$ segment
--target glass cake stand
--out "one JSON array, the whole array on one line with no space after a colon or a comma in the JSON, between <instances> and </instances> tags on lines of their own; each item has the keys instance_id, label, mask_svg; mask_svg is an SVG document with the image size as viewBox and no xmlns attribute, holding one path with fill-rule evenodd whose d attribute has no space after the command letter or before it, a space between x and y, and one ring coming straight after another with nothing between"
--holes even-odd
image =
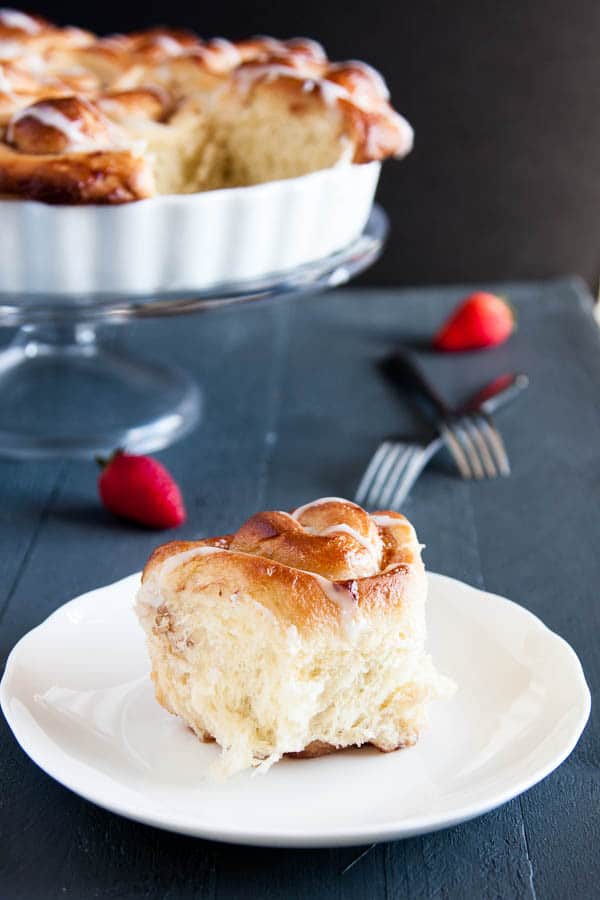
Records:
<instances>
[{"instance_id":1,"label":"glass cake stand","mask_svg":"<svg viewBox=\"0 0 600 900\"><path fill-rule=\"evenodd\" d=\"M15 457L88 457L122 447L141 454L162 449L189 432L199 421L202 404L200 387L181 369L116 353L98 337L98 327L143 318L213 310L233 304L271 300L319 291L342 284L371 265L382 252L388 229L387 217L380 207L375 206L361 236L345 249L319 261L252 283L223 284L207 292L145 297L90 296L81 298L31 295L17 297L0 293L0 327L18 327L14 338L0 353L0 455Z\"/></svg>"}]
</instances>

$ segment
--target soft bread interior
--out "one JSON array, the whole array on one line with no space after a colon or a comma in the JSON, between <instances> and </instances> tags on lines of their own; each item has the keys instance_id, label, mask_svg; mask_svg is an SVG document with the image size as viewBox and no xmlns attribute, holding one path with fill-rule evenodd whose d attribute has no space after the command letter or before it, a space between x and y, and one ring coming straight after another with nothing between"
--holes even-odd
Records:
<instances>
[{"instance_id":1,"label":"soft bread interior","mask_svg":"<svg viewBox=\"0 0 600 900\"><path fill-rule=\"evenodd\" d=\"M295 177L332 166L352 159L352 150L349 139L342 134L342 117L336 109L329 108L324 111L320 98L310 94L298 95L297 91L289 92L283 85L280 90L259 86L248 95L234 90L222 105L214 120L216 137L224 146L229 162L229 186L242 186Z\"/></svg>"},{"instance_id":2,"label":"soft bread interior","mask_svg":"<svg viewBox=\"0 0 600 900\"><path fill-rule=\"evenodd\" d=\"M334 748L371 743L385 751L414 744L425 722L427 702L450 692L450 683L436 673L425 650L424 574L402 608L374 614L350 637L344 633L317 629L305 635L294 626L287 627L249 593L214 584L169 595L161 606L150 584L141 590L137 608L148 639L157 699L171 712L182 717L202 740L216 739L223 752L214 774L224 777L254 765L266 769L287 753L299 753L315 742Z\"/></svg>"},{"instance_id":3,"label":"soft bread interior","mask_svg":"<svg viewBox=\"0 0 600 900\"><path fill-rule=\"evenodd\" d=\"M257 184L295 177L351 160L353 151L349 137L343 134L341 114L335 108L324 110L321 98L307 93L302 96L294 83L292 91L266 84L246 91L235 88L211 101L199 99L176 111L166 123L132 119L123 123L134 142L141 142L153 172L158 194L188 193Z\"/></svg>"}]
</instances>

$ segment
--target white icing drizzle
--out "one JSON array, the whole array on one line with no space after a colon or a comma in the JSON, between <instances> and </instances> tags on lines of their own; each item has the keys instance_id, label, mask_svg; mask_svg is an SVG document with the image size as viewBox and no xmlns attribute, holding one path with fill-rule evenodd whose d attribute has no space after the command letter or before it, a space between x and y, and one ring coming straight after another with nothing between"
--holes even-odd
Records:
<instances>
[{"instance_id":1,"label":"white icing drizzle","mask_svg":"<svg viewBox=\"0 0 600 900\"><path fill-rule=\"evenodd\" d=\"M356 582L352 581L349 587L333 582L318 574L307 572L319 586L325 595L339 607L342 626L344 631L349 638L355 637L364 625L364 619L357 617L358 609L353 588L356 589Z\"/></svg>"},{"instance_id":2,"label":"white icing drizzle","mask_svg":"<svg viewBox=\"0 0 600 900\"><path fill-rule=\"evenodd\" d=\"M227 552L224 548L213 547L204 545L205 546L195 547L185 551L182 551L167 558L160 570L158 579L159 595L165 577L176 568L187 561L198 556L203 556Z\"/></svg>"},{"instance_id":3,"label":"white icing drizzle","mask_svg":"<svg viewBox=\"0 0 600 900\"><path fill-rule=\"evenodd\" d=\"M370 540L362 535L357 530L346 524L341 523L332 525L319 532L319 536L325 536L329 534L342 533L350 535L368 551L372 556L374 552L374 549Z\"/></svg>"},{"instance_id":4,"label":"white icing drizzle","mask_svg":"<svg viewBox=\"0 0 600 900\"><path fill-rule=\"evenodd\" d=\"M344 523L334 524L320 531L314 531L308 526L303 526L307 532L324 536L337 533L344 533L351 536L366 549L375 564L379 561L376 558L376 553L371 541L355 529ZM357 506L344 498L334 497L323 497L302 506L295 510L293 514L288 514L293 520L298 521L306 510L310 508L332 502L338 502L350 505L354 507Z\"/></svg>"},{"instance_id":5,"label":"white icing drizzle","mask_svg":"<svg viewBox=\"0 0 600 900\"><path fill-rule=\"evenodd\" d=\"M220 70L227 70L235 68L240 65L242 60L241 55L233 43L228 40L223 38L215 37L204 47L201 50L202 55L206 55L209 65L212 59L214 67Z\"/></svg>"},{"instance_id":6,"label":"white icing drizzle","mask_svg":"<svg viewBox=\"0 0 600 900\"><path fill-rule=\"evenodd\" d=\"M396 527L401 525L404 526L410 526L410 523L406 519L383 515L372 515L371 518L374 523L380 527Z\"/></svg>"},{"instance_id":7,"label":"white icing drizzle","mask_svg":"<svg viewBox=\"0 0 600 900\"><path fill-rule=\"evenodd\" d=\"M270 83L280 77L292 79L303 82L303 90L308 93L316 88L320 91L323 101L329 106L333 106L340 97L354 103L353 98L348 90L339 84L329 81L325 78L316 78L287 66L275 63L264 63L257 65L252 65L247 68L243 67L236 71L235 75L244 90L248 90L255 81L262 80Z\"/></svg>"},{"instance_id":8,"label":"white icing drizzle","mask_svg":"<svg viewBox=\"0 0 600 900\"><path fill-rule=\"evenodd\" d=\"M324 535L336 533L345 533L351 536L367 550L371 551L372 547L371 543L368 538L359 533L357 530L344 523L340 523L329 526L318 533Z\"/></svg>"},{"instance_id":9,"label":"white icing drizzle","mask_svg":"<svg viewBox=\"0 0 600 900\"><path fill-rule=\"evenodd\" d=\"M162 49L166 53L171 56L181 56L185 51L183 47L179 42L169 35L159 34L154 39L154 43Z\"/></svg>"},{"instance_id":10,"label":"white icing drizzle","mask_svg":"<svg viewBox=\"0 0 600 900\"><path fill-rule=\"evenodd\" d=\"M357 508L355 504L345 498L335 497L323 497L298 507L294 512L290 514L294 520L298 521L305 511L314 507L333 502L347 504Z\"/></svg>"},{"instance_id":11,"label":"white icing drizzle","mask_svg":"<svg viewBox=\"0 0 600 900\"><path fill-rule=\"evenodd\" d=\"M325 105L334 107L339 99L344 99L358 108L369 111L377 101L386 102L389 98L389 92L386 84L379 72L368 65L368 64L353 60L349 62L333 64L329 67L329 71L335 72L350 66L361 71L369 78L369 82L363 85L356 81L351 90L343 85L328 79L326 74L321 78L278 63L264 63L243 68L235 74L246 90L256 81L261 79L270 82L280 77L296 79L303 82L303 91L309 93L318 88ZM402 153L406 152L408 147L412 146L413 132L407 121L398 115L397 123L404 133L404 139Z\"/></svg>"},{"instance_id":12,"label":"white icing drizzle","mask_svg":"<svg viewBox=\"0 0 600 900\"><path fill-rule=\"evenodd\" d=\"M12 144L14 135L14 126L21 120L25 118L33 118L45 126L50 127L64 134L68 142L67 149L74 149L89 148L97 146L97 140L91 138L82 131L80 123L70 119L50 104L39 103L35 106L25 107L13 115L9 123L7 131L7 140Z\"/></svg>"},{"instance_id":13,"label":"white icing drizzle","mask_svg":"<svg viewBox=\"0 0 600 900\"><path fill-rule=\"evenodd\" d=\"M6 140L12 144L14 140L14 126L22 119L29 117L62 133L67 139L67 145L64 151L89 152L109 147L115 150L129 150L134 156L142 154L145 146L143 142L125 140L123 134L116 129L107 118L103 121L107 130L95 136L88 135L83 131L82 122L69 118L53 106L51 102L40 102L32 106L24 107L15 113L8 124L6 135Z\"/></svg>"},{"instance_id":14,"label":"white icing drizzle","mask_svg":"<svg viewBox=\"0 0 600 900\"><path fill-rule=\"evenodd\" d=\"M412 537L416 537L412 524L406 518L396 518L382 514L380 515L372 515L371 518L376 525L383 528L394 528L402 526L408 529ZM411 569L414 567L414 562L402 561L394 561L384 568L380 574L386 574L402 566ZM418 545L420 551L425 545Z\"/></svg>"},{"instance_id":15,"label":"white icing drizzle","mask_svg":"<svg viewBox=\"0 0 600 900\"><path fill-rule=\"evenodd\" d=\"M311 81L307 76L291 68L278 63L265 63L255 64L251 62L247 67L243 67L235 73L237 79L241 82L244 87L250 87L254 81L263 79L269 82L274 80L278 77L287 77L303 81Z\"/></svg>"},{"instance_id":16,"label":"white icing drizzle","mask_svg":"<svg viewBox=\"0 0 600 900\"><path fill-rule=\"evenodd\" d=\"M324 48L320 43L313 39L304 37L295 37L288 40L283 44L284 48L292 49L297 48L302 49L307 48L316 61L327 62L327 57Z\"/></svg>"},{"instance_id":17,"label":"white icing drizzle","mask_svg":"<svg viewBox=\"0 0 600 900\"><path fill-rule=\"evenodd\" d=\"M350 94L348 90L335 82L324 79L320 79L316 84L326 105L330 106L334 106L339 99L346 99L356 105L359 105L354 96Z\"/></svg>"},{"instance_id":18,"label":"white icing drizzle","mask_svg":"<svg viewBox=\"0 0 600 900\"><path fill-rule=\"evenodd\" d=\"M381 75L367 64L357 61L347 63L331 64L330 71L340 70L349 65L364 72L370 79L368 84L362 85L355 81L352 90L334 81L328 80L326 73L322 78L278 63L252 64L237 71L235 76L246 91L258 80L273 81L280 77L303 81L302 91L309 93L318 88L325 105L333 108L341 98L367 112L380 102L386 102L389 98L389 92L386 84ZM399 154L405 154L412 146L414 135L412 128L402 116L396 113L394 117L403 135L403 141ZM388 110L388 114L392 116L392 110Z\"/></svg>"},{"instance_id":19,"label":"white icing drizzle","mask_svg":"<svg viewBox=\"0 0 600 900\"><path fill-rule=\"evenodd\" d=\"M377 96L384 100L389 100L390 97L389 90L385 81L379 72L367 63L357 60L348 60L350 61L329 64L329 71L338 71L347 69L349 67L363 72L370 80L371 84L370 86Z\"/></svg>"},{"instance_id":20,"label":"white icing drizzle","mask_svg":"<svg viewBox=\"0 0 600 900\"><path fill-rule=\"evenodd\" d=\"M0 24L10 28L19 30L31 35L39 33L41 29L40 24L27 14L11 8L0 8Z\"/></svg>"}]
</instances>

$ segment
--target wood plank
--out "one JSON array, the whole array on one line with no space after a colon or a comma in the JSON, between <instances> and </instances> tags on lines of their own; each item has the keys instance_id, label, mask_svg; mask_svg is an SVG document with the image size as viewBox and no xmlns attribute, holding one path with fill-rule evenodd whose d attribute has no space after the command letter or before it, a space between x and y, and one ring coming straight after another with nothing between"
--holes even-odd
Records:
<instances>
[{"instance_id":1,"label":"wood plank","mask_svg":"<svg viewBox=\"0 0 600 900\"><path fill-rule=\"evenodd\" d=\"M0 460L0 533L2 537L0 559L0 623L17 584L22 570L34 546L38 534L43 525L46 513L66 468L64 463L50 462L31 464L8 460ZM9 650L8 646L0 644L0 659ZM0 630L0 642L5 633Z\"/></svg>"},{"instance_id":2,"label":"wood plank","mask_svg":"<svg viewBox=\"0 0 600 900\"><path fill-rule=\"evenodd\" d=\"M600 383L600 334L593 320L588 298L569 283L555 288L550 297L544 297L544 315L540 317L535 296L520 303L519 331L511 353L527 361L532 382L519 414L505 416L506 440L513 450L514 472L497 493L495 487L479 492L474 505L478 537L488 589L508 595L537 614L576 649L593 692L600 683L600 658L592 636L600 631L600 610L597 600L600 577L600 557L594 547L600 537L598 522L598 449L600 445L599 389ZM597 872L592 864L600 838L600 751L598 714L593 708L591 719L574 753L556 772L521 798L527 839L536 888L541 898L597 897Z\"/></svg>"}]
</instances>

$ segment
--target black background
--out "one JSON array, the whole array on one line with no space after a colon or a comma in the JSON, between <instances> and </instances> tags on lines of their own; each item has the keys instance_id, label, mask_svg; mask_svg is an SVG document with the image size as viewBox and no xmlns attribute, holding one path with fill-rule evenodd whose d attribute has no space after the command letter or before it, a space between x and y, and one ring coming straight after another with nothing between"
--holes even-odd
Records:
<instances>
[{"instance_id":1,"label":"black background","mask_svg":"<svg viewBox=\"0 0 600 900\"><path fill-rule=\"evenodd\" d=\"M416 131L415 151L406 161L385 165L379 196L392 218L393 233L385 257L364 279L377 284L464 281L542 276L566 272L579 273L594 287L600 263L600 8L599 0L425 0L406 3L390 0L316 0L193 4L177 0L86 5L76 0L38 5L37 11L57 21L85 26L103 33L162 23L192 27L203 36L239 37L262 32L280 37L307 35L322 41L333 59L362 58L376 65L386 75L396 107L408 117Z\"/></svg>"}]
</instances>

